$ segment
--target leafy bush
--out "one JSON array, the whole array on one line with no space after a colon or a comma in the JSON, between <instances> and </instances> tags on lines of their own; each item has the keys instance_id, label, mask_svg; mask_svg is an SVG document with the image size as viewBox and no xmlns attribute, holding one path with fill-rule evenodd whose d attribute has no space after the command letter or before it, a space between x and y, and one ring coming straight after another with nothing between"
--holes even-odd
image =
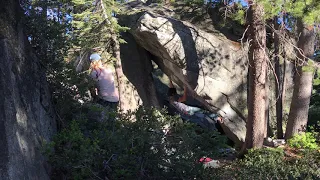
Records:
<instances>
[{"instance_id":1,"label":"leafy bush","mask_svg":"<svg viewBox=\"0 0 320 180\"><path fill-rule=\"evenodd\" d=\"M311 130L310 127L313 127L313 131L318 132L320 132L320 107L317 103L317 105L312 105L309 110L308 121L308 123L307 128L309 132ZM320 97L319 95L319 101L317 102L320 102ZM311 98L314 99L315 99L315 97Z\"/></svg>"},{"instance_id":2,"label":"leafy bush","mask_svg":"<svg viewBox=\"0 0 320 180\"><path fill-rule=\"evenodd\" d=\"M297 134L292 137L294 138L289 139L288 142L287 142L290 147L299 148L311 149L315 149L319 148L319 147L316 141L316 133L312 132L307 132L305 133Z\"/></svg>"},{"instance_id":3,"label":"leafy bush","mask_svg":"<svg viewBox=\"0 0 320 180\"><path fill-rule=\"evenodd\" d=\"M265 179L320 179L320 153L316 150L311 150L305 151L300 154L296 154L292 156L287 156L284 149L280 148L264 148L262 149L250 150L244 159L235 161L230 165L219 169L214 171L215 172L210 171L206 173L211 177L210 179Z\"/></svg>"},{"instance_id":4,"label":"leafy bush","mask_svg":"<svg viewBox=\"0 0 320 180\"><path fill-rule=\"evenodd\" d=\"M53 143L49 144L47 152L51 164L57 173L53 176L61 178L61 174L68 179L89 179L94 177L114 179L186 179L200 177L203 171L203 166L197 162L203 156L213 157L217 155L218 149L224 146L226 139L215 132L203 130L198 134L197 127L193 124L187 123L183 123L180 118L171 116L163 115L165 112L152 109L148 110L141 108L135 112L118 115L115 121L88 121L89 117L85 114L77 120L73 120L71 124L65 129L60 132L54 139ZM164 130L167 125L169 130ZM135 118L134 122L130 119Z\"/></svg>"},{"instance_id":5,"label":"leafy bush","mask_svg":"<svg viewBox=\"0 0 320 180\"><path fill-rule=\"evenodd\" d=\"M310 107L308 117L308 127L314 127L314 131L319 132L320 132L320 92L320 72L318 69L315 74L315 78L316 77L313 81L313 88L312 95L310 101Z\"/></svg>"}]
</instances>

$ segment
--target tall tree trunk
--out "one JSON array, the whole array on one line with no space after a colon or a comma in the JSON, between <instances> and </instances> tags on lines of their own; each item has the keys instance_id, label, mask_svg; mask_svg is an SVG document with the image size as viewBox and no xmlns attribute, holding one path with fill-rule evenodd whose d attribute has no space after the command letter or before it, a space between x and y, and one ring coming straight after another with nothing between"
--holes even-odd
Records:
<instances>
[{"instance_id":1,"label":"tall tree trunk","mask_svg":"<svg viewBox=\"0 0 320 180\"><path fill-rule=\"evenodd\" d=\"M281 92L282 100L282 105L285 106L286 106L286 100L287 84L287 77L290 77L289 73L290 73L292 72L287 72L287 67L289 67L289 62L286 58L286 53L283 45L282 47L283 53L282 57L283 55L283 68L282 73L283 71L282 82ZM283 132L282 138L284 138L284 134ZM283 125L282 127L282 133L283 131ZM284 111L285 110L282 110L282 114ZM283 121L282 122L283 124Z\"/></svg>"},{"instance_id":2,"label":"tall tree trunk","mask_svg":"<svg viewBox=\"0 0 320 180\"><path fill-rule=\"evenodd\" d=\"M266 47L266 34L265 23L263 18L264 14L263 6L256 2L250 6L248 11L249 37L251 41L250 45L249 54L249 77L248 84L249 82L248 107L248 111L247 130L245 144L245 149L256 148L260 148L263 144L264 134L266 126L265 120L266 88L266 81L267 59L268 58L265 51Z\"/></svg>"},{"instance_id":3,"label":"tall tree trunk","mask_svg":"<svg viewBox=\"0 0 320 180\"><path fill-rule=\"evenodd\" d=\"M289 63L287 59L286 58L286 51L284 46L283 45L281 46L283 61L282 79L281 95L282 101L282 106L286 105L286 98L287 80L287 68L289 65ZM285 28L286 14L283 14L282 17L283 18L281 26L281 33L284 34L284 38L286 38ZM282 119L283 117L283 106L282 109ZM283 126L281 129L283 133ZM283 137L284 133L282 136L282 139Z\"/></svg>"},{"instance_id":4,"label":"tall tree trunk","mask_svg":"<svg viewBox=\"0 0 320 180\"><path fill-rule=\"evenodd\" d=\"M280 55L280 41L278 33L280 33L279 30L278 17L275 17L274 20L274 27L277 31L274 35L274 45L275 53L274 51L275 59L274 57L275 65L275 72L276 76L275 85L276 105L276 112L277 132L277 137L278 139L282 139L283 137L283 130L282 126L283 114L283 99L281 91L282 84L283 84L281 76L281 74Z\"/></svg>"},{"instance_id":5,"label":"tall tree trunk","mask_svg":"<svg viewBox=\"0 0 320 180\"><path fill-rule=\"evenodd\" d=\"M304 59L303 65L296 68L297 70L295 76L294 89L290 109L285 137L286 139L290 139L294 134L305 131L307 124L310 99L312 91L312 85L314 69L311 65L308 64L308 58L312 58L314 53L314 45L315 37L314 33L313 26L309 26L303 23L300 17L297 22L297 29L300 36L298 42L298 46L301 51L297 55L300 61ZM298 62L297 64L302 64Z\"/></svg>"},{"instance_id":6,"label":"tall tree trunk","mask_svg":"<svg viewBox=\"0 0 320 180\"><path fill-rule=\"evenodd\" d=\"M115 69L115 71L117 79L119 96L119 106L121 111L126 112L129 108L126 102L128 100L126 100L124 95L125 93L125 83L126 79L123 72L122 67L120 53L120 45L117 36L117 34L112 34L111 40L113 57L116 58Z\"/></svg>"},{"instance_id":7,"label":"tall tree trunk","mask_svg":"<svg viewBox=\"0 0 320 180\"><path fill-rule=\"evenodd\" d=\"M119 107L121 111L125 112L129 109L130 109L128 100L125 97L125 84L127 81L126 77L124 75L122 68L120 53L120 46L118 37L116 32L112 29L110 30L111 38L111 42L112 54L115 59L116 59L115 68L115 72L117 79L118 88L119 96ZM102 0L96 0L96 5L98 10L101 9L103 17L107 24L111 24L111 23L108 18L108 15L106 9Z\"/></svg>"},{"instance_id":8,"label":"tall tree trunk","mask_svg":"<svg viewBox=\"0 0 320 180\"><path fill-rule=\"evenodd\" d=\"M266 114L266 125L265 134L265 138L267 137L271 137L273 136L273 132L270 124L270 101L269 97L270 85L270 81L268 73L267 72L266 76L267 80L266 78L266 88L267 86L266 93L266 102L265 107L266 105L266 112L265 110ZM266 71L268 72L268 70Z\"/></svg>"},{"instance_id":9,"label":"tall tree trunk","mask_svg":"<svg viewBox=\"0 0 320 180\"><path fill-rule=\"evenodd\" d=\"M282 89L282 103L283 105L287 104L285 102L286 95L287 83L287 68L289 65L288 59L287 61L286 58L285 51L283 54L284 63L283 61L283 70L282 85L281 89Z\"/></svg>"},{"instance_id":10,"label":"tall tree trunk","mask_svg":"<svg viewBox=\"0 0 320 180\"><path fill-rule=\"evenodd\" d=\"M268 68L266 71L266 96L265 101L266 99L265 106L265 127L264 138L268 137L270 130L269 126L270 118L269 114L270 110L270 106L269 93L269 88L270 82L268 72Z\"/></svg>"}]
</instances>

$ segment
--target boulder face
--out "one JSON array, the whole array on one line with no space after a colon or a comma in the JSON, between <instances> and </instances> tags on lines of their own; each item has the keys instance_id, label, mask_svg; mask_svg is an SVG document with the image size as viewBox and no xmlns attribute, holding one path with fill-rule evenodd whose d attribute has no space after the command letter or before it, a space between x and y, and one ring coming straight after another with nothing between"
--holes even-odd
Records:
<instances>
[{"instance_id":1,"label":"boulder face","mask_svg":"<svg viewBox=\"0 0 320 180\"><path fill-rule=\"evenodd\" d=\"M122 37L127 43L120 45L121 59L123 72L128 79L133 85L142 101L144 107L160 107L160 103L159 103L152 75L152 64L150 60L150 53L143 48L138 45L133 37L130 33L122 33ZM136 108L138 106L130 106Z\"/></svg>"},{"instance_id":2,"label":"boulder face","mask_svg":"<svg viewBox=\"0 0 320 180\"><path fill-rule=\"evenodd\" d=\"M239 43L230 41L220 33L209 33L197 28L190 23L177 20L169 16L161 15L153 11L150 6L136 5L130 4L130 12L119 16L119 23L130 28L129 32L134 38L137 44L152 54L152 59L166 75L170 77L173 81L181 87L186 87L188 91L189 99L195 99L204 107L223 116L225 120L222 127L228 136L239 145L244 142L246 130L245 125L245 120L247 112L246 107L246 93L247 65L246 50L242 49ZM134 5L135 9L131 10Z\"/></svg>"},{"instance_id":3,"label":"boulder face","mask_svg":"<svg viewBox=\"0 0 320 180\"><path fill-rule=\"evenodd\" d=\"M56 124L54 112L50 100L51 100L48 86L44 70L41 66L39 60L32 54L32 50L26 37L23 32L23 27L19 19L19 12L20 10L19 1L5 1L0 8L0 75L0 152L0 180L7 180L24 179L43 180L50 179L48 174L50 169L45 160L45 158L41 153L42 143L49 140L56 131Z\"/></svg>"}]
</instances>

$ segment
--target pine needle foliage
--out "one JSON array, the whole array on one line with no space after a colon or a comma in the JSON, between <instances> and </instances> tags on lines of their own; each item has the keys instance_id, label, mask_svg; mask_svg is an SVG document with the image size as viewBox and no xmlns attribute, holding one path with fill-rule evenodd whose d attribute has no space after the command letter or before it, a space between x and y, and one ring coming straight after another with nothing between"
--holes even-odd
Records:
<instances>
[{"instance_id":1,"label":"pine needle foliage","mask_svg":"<svg viewBox=\"0 0 320 180\"><path fill-rule=\"evenodd\" d=\"M128 29L119 25L116 20L115 15L119 12L119 8L120 4L116 1L112 0L95 0L97 1L89 0L71 0L70 3L73 8L72 12L70 13L73 18L72 23L73 31L72 29L72 34L75 46L81 47L83 49L90 49L101 46L106 46L110 43L111 35L115 33L117 34Z\"/></svg>"}]
</instances>

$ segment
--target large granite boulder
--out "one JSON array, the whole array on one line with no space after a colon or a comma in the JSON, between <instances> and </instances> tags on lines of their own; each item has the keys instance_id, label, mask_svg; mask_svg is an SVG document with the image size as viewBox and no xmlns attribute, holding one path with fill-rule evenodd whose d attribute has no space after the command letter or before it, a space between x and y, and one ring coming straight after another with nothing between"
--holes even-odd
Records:
<instances>
[{"instance_id":1,"label":"large granite boulder","mask_svg":"<svg viewBox=\"0 0 320 180\"><path fill-rule=\"evenodd\" d=\"M0 180L17 180L22 179L31 180L43 180L50 179L49 175L50 169L46 162L45 158L41 153L43 142L48 141L56 131L56 123L48 86L44 70L37 57L32 54L32 50L28 41L23 32L23 27L19 18L22 12L20 10L19 1L15 0L3 1L0 10L0 98Z\"/></svg>"},{"instance_id":2,"label":"large granite boulder","mask_svg":"<svg viewBox=\"0 0 320 180\"><path fill-rule=\"evenodd\" d=\"M137 44L152 54L152 60L159 66L162 71L181 87L186 86L189 93L189 98L195 99L204 107L223 116L225 120L222 127L228 136L239 145L244 142L246 130L245 123L245 118L247 113L246 106L246 91L247 66L246 51L241 48L239 43L233 42L229 40L223 35L219 33L208 33L198 28L187 22L176 20L169 16L155 12L148 6L130 4L128 12L119 16L119 23L130 28L129 32L134 38Z\"/></svg>"},{"instance_id":3,"label":"large granite boulder","mask_svg":"<svg viewBox=\"0 0 320 180\"><path fill-rule=\"evenodd\" d=\"M127 42L124 44L120 44L121 59L123 72L127 78L134 87L142 101L143 107L160 107L160 105L156 91L156 89L152 75L152 70L153 70L152 66L150 53L140 46L136 42L132 35L128 33L122 33L122 38Z\"/></svg>"}]
</instances>

